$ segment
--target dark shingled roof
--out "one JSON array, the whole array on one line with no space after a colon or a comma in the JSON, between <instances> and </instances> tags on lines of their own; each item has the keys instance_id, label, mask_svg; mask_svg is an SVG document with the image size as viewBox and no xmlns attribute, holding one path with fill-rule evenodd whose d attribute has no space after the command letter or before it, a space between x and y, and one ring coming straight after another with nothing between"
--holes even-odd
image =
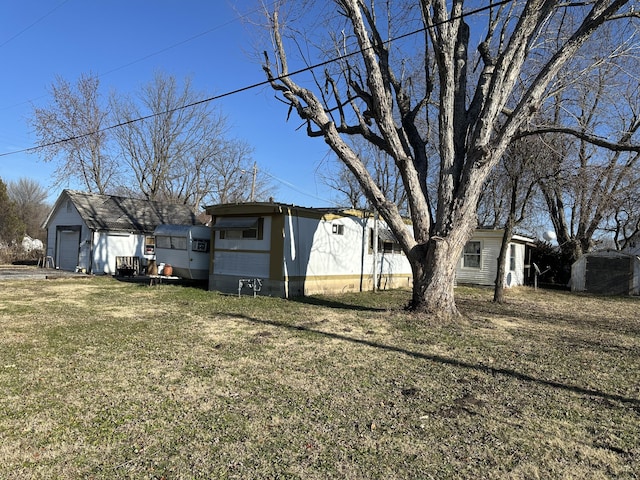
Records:
<instances>
[{"instance_id":1,"label":"dark shingled roof","mask_svg":"<svg viewBox=\"0 0 640 480\"><path fill-rule=\"evenodd\" d=\"M82 192L70 190L64 190L87 225L91 230L98 231L104 230L129 231L140 233L152 233L157 225L166 224L195 225L200 224L191 208L185 205L172 204L146 200Z\"/></svg>"}]
</instances>

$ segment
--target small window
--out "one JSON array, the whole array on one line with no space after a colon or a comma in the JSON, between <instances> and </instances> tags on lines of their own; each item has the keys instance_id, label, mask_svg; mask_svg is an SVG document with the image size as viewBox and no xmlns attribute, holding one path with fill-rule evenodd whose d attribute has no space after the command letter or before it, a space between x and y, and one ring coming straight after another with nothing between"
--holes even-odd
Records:
<instances>
[{"instance_id":1,"label":"small window","mask_svg":"<svg viewBox=\"0 0 640 480\"><path fill-rule=\"evenodd\" d=\"M481 241L470 241L465 245L463 253L463 267L468 268L474 268L479 269L481 265Z\"/></svg>"},{"instance_id":2,"label":"small window","mask_svg":"<svg viewBox=\"0 0 640 480\"><path fill-rule=\"evenodd\" d=\"M146 236L145 239L145 254L148 255L153 255L155 252L155 237L151 236Z\"/></svg>"},{"instance_id":3,"label":"small window","mask_svg":"<svg viewBox=\"0 0 640 480\"><path fill-rule=\"evenodd\" d=\"M166 249L170 249L171 247L171 238L168 236L157 236L156 239L156 246L157 248Z\"/></svg>"},{"instance_id":4,"label":"small window","mask_svg":"<svg viewBox=\"0 0 640 480\"><path fill-rule=\"evenodd\" d=\"M248 239L263 240L263 218L259 218L254 227L247 228L243 229L234 228L226 229L219 229L220 239Z\"/></svg>"},{"instance_id":5,"label":"small window","mask_svg":"<svg viewBox=\"0 0 640 480\"><path fill-rule=\"evenodd\" d=\"M510 244L510 271L515 271L516 269L516 254L517 250L516 245L512 244L511 246Z\"/></svg>"},{"instance_id":6,"label":"small window","mask_svg":"<svg viewBox=\"0 0 640 480\"><path fill-rule=\"evenodd\" d=\"M172 249L181 250L186 250L187 248L187 239L188 238L179 236L180 237L172 236L171 239L171 247Z\"/></svg>"},{"instance_id":7,"label":"small window","mask_svg":"<svg viewBox=\"0 0 640 480\"><path fill-rule=\"evenodd\" d=\"M187 250L187 241L186 237L168 236L156 236L156 247L162 249L166 249Z\"/></svg>"},{"instance_id":8,"label":"small window","mask_svg":"<svg viewBox=\"0 0 640 480\"><path fill-rule=\"evenodd\" d=\"M332 233L335 234L340 235L344 235L344 225L342 224L333 224L332 227Z\"/></svg>"},{"instance_id":9,"label":"small window","mask_svg":"<svg viewBox=\"0 0 640 480\"><path fill-rule=\"evenodd\" d=\"M378 230L378 236L377 249L379 253L387 253L402 254L403 252L401 247L390 230L382 228ZM370 229L369 240L369 253L372 254L374 247L374 229Z\"/></svg>"},{"instance_id":10,"label":"small window","mask_svg":"<svg viewBox=\"0 0 640 480\"><path fill-rule=\"evenodd\" d=\"M210 248L210 241L207 239L196 239L194 238L192 242L192 251L200 252L205 253L209 252Z\"/></svg>"}]
</instances>

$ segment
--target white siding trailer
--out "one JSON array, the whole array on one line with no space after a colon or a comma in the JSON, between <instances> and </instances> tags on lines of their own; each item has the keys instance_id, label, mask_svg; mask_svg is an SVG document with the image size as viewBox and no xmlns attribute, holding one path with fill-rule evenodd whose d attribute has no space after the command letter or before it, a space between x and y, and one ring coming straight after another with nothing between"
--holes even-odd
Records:
<instances>
[{"instance_id":1,"label":"white siding trailer","mask_svg":"<svg viewBox=\"0 0 640 480\"><path fill-rule=\"evenodd\" d=\"M213 220L211 242L211 267L209 277L209 289L230 293L241 290L243 285L260 283L260 294L287 297L379 289L406 288L412 286L412 273L410 264L393 234L384 222L371 213L353 209L319 208L308 208L271 202L253 202L253 203L217 205L206 207ZM497 258L503 231L478 229L467 246L457 269L458 282L491 286L495 282ZM525 245L533 240L516 234L510 244L504 283L508 287L525 284ZM412 227L407 219L406 228L411 231Z\"/></svg>"}]
</instances>

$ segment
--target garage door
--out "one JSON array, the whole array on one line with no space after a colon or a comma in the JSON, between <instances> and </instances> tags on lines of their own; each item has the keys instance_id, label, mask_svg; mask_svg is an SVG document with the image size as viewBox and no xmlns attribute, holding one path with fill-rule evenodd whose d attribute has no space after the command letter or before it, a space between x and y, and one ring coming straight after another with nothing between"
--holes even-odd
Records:
<instances>
[{"instance_id":1,"label":"garage door","mask_svg":"<svg viewBox=\"0 0 640 480\"><path fill-rule=\"evenodd\" d=\"M59 252L57 265L61 270L74 271L78 264L80 236L80 231L74 231L62 230L57 234L59 235L58 240Z\"/></svg>"}]
</instances>

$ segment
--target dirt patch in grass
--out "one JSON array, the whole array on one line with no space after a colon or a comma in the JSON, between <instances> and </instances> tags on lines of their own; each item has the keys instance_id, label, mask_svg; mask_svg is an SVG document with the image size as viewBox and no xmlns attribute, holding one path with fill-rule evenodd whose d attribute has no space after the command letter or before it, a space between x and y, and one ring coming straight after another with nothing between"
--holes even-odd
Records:
<instances>
[{"instance_id":1,"label":"dirt patch in grass","mask_svg":"<svg viewBox=\"0 0 640 480\"><path fill-rule=\"evenodd\" d=\"M639 299L610 299L522 289L509 290L506 305L492 304L489 290L461 288L455 292L467 322L456 325L416 322L402 310L410 295L405 291L292 300L225 296L196 289L165 285L150 287L100 278L89 281L69 280L39 283L37 291L29 281L0 283L0 357L0 478L300 478L309 479L414 478L635 478L640 474Z\"/></svg>"}]
</instances>

